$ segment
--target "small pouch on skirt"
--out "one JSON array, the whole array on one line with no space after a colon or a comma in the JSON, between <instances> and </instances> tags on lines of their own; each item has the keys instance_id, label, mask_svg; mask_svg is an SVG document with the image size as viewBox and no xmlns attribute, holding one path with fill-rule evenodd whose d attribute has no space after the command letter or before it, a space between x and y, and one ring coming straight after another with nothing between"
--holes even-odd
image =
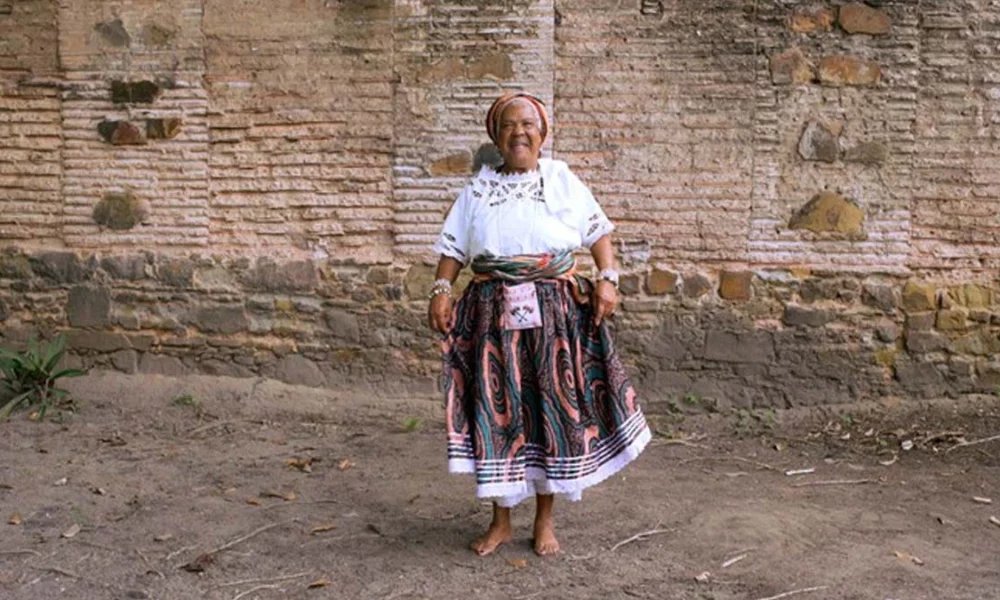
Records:
<instances>
[{"instance_id":1,"label":"small pouch on skirt","mask_svg":"<svg viewBox=\"0 0 1000 600\"><path fill-rule=\"evenodd\" d=\"M542 326L540 309L536 291L535 283L529 282L516 285L508 285L504 287L504 309L502 327L506 330L518 330L535 328Z\"/></svg>"}]
</instances>

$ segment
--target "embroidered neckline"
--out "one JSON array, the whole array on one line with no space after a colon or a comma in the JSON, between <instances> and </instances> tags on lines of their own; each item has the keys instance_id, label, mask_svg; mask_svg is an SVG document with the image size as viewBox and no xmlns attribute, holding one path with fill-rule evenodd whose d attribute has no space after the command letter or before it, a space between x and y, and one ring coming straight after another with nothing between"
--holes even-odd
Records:
<instances>
[{"instance_id":1,"label":"embroidered neckline","mask_svg":"<svg viewBox=\"0 0 1000 600\"><path fill-rule=\"evenodd\" d=\"M487 181L497 181L503 183L515 183L527 181L533 181L541 177L540 167L523 173L514 173L506 174L500 172L493 167L485 164L480 171L478 177Z\"/></svg>"}]
</instances>

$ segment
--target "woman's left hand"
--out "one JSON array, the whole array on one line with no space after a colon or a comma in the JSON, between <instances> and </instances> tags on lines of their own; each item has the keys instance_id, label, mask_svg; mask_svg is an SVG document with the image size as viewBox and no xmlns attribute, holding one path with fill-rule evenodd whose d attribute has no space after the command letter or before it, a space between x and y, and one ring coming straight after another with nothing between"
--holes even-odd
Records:
<instances>
[{"instance_id":1,"label":"woman's left hand","mask_svg":"<svg viewBox=\"0 0 1000 600\"><path fill-rule=\"evenodd\" d=\"M618 292L614 284L608 281L603 280L598 282L593 292L592 299L592 304L595 323L598 327L608 317L613 315L618 303Z\"/></svg>"}]
</instances>

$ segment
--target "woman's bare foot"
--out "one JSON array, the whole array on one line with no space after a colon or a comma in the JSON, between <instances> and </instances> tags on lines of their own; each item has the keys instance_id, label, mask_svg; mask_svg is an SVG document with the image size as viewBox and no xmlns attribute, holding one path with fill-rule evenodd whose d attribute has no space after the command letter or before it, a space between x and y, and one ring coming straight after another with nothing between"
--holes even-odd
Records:
<instances>
[{"instance_id":1,"label":"woman's bare foot","mask_svg":"<svg viewBox=\"0 0 1000 600\"><path fill-rule=\"evenodd\" d=\"M494 512L492 521L488 530L484 535L478 538L471 543L471 549L480 556L485 556L492 553L503 544L509 542L512 538L512 529L510 517L510 509L500 507L494 504Z\"/></svg>"},{"instance_id":2,"label":"woman's bare foot","mask_svg":"<svg viewBox=\"0 0 1000 600\"><path fill-rule=\"evenodd\" d=\"M549 556L559 552L559 544L555 534L553 511L554 495L536 495L536 513L534 527L534 552L540 556Z\"/></svg>"},{"instance_id":3,"label":"woman's bare foot","mask_svg":"<svg viewBox=\"0 0 1000 600\"><path fill-rule=\"evenodd\" d=\"M559 543L555 535L555 529L553 520L551 518L542 520L536 519L534 526L534 550L537 555L542 556L548 556L558 553L560 548Z\"/></svg>"}]
</instances>

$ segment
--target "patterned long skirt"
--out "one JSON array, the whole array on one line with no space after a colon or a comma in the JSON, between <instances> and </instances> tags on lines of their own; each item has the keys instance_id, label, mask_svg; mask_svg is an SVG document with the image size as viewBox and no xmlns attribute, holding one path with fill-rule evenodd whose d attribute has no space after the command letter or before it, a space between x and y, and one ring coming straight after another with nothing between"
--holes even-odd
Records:
<instances>
[{"instance_id":1,"label":"patterned long skirt","mask_svg":"<svg viewBox=\"0 0 1000 600\"><path fill-rule=\"evenodd\" d=\"M447 417L449 472L476 474L478 498L492 498L502 506L512 506L536 494L560 494L579 501L582 491L616 473L639 455L652 437L606 323L595 326L590 306L574 300L573 283L567 280L544 280L535 284L542 316L542 327L522 330L503 330L500 325L503 308L503 281L472 282L456 306L454 330L443 340L444 371Z\"/></svg>"}]
</instances>

